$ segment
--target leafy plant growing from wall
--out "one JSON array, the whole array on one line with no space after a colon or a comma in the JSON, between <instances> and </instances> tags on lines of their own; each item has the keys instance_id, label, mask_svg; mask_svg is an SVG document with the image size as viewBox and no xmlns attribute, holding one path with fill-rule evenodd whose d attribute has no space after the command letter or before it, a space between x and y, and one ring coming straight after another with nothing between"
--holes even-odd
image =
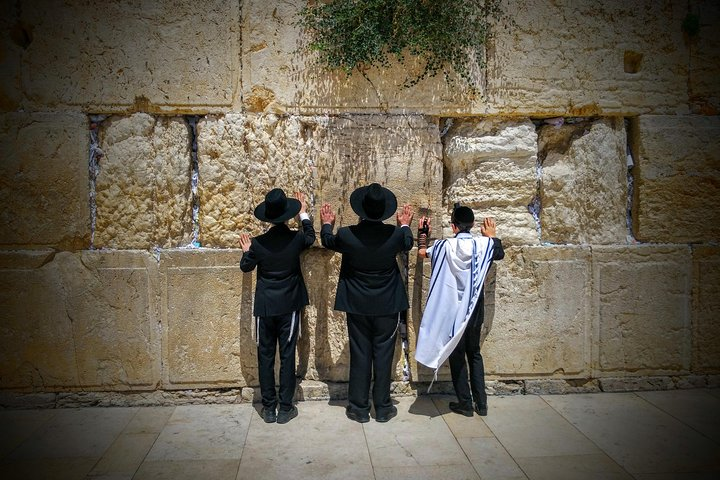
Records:
<instances>
[{"instance_id":1,"label":"leafy plant growing from wall","mask_svg":"<svg viewBox=\"0 0 720 480\"><path fill-rule=\"evenodd\" d=\"M313 2L299 12L299 23L309 35L307 48L318 53L320 64L330 69L339 69L349 75L356 70L365 76L365 69L372 67L389 68L391 57L403 63L406 53L421 58L424 62L423 70L405 80L404 86L409 87L428 77L443 73L447 82L452 84L455 80L452 71L474 92L478 91L479 72L484 68L484 48L492 33L493 26L502 20L509 24L498 0L333 0L324 2Z\"/></svg>"}]
</instances>

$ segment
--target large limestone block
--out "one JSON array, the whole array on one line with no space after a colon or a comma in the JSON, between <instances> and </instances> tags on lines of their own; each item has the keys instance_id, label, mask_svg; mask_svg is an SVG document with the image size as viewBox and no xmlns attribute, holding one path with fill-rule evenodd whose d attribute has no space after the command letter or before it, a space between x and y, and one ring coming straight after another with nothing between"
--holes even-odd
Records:
<instances>
[{"instance_id":1,"label":"large limestone block","mask_svg":"<svg viewBox=\"0 0 720 480\"><path fill-rule=\"evenodd\" d=\"M147 114L140 113L125 117L111 117L100 124L99 141L102 152L96 182L96 222L93 245L99 248L151 248L155 246L167 248L190 244L193 229L191 179L191 135L189 127L182 117L153 117Z\"/></svg>"},{"instance_id":2,"label":"large limestone block","mask_svg":"<svg viewBox=\"0 0 720 480\"><path fill-rule=\"evenodd\" d=\"M718 67L720 63L720 38L717 34L717 27L720 23L720 3L712 0L693 0L690 4L690 12L695 15L699 21L699 31L697 35L689 38L690 48L689 90L691 107L694 113L717 115L720 111L720 75L718 75Z\"/></svg>"},{"instance_id":3,"label":"large limestone block","mask_svg":"<svg viewBox=\"0 0 720 480\"><path fill-rule=\"evenodd\" d=\"M534 124L528 120L483 119L458 121L449 130L444 139L444 161L447 172L445 182L446 187L444 201L448 213L454 203L459 202L474 209L477 220L487 216L495 217L498 225L498 236L508 245L534 244L539 242L535 221L528 208L537 192L537 136ZM449 214L444 214L445 236L451 235L449 228Z\"/></svg>"},{"instance_id":4,"label":"large limestone block","mask_svg":"<svg viewBox=\"0 0 720 480\"><path fill-rule=\"evenodd\" d=\"M687 4L683 2L659 2L652 0L630 2L619 0L598 2L594 0L552 1L513 0L507 4L507 10L516 25L509 29L499 29L488 55L487 93L489 106L495 111L529 115L553 114L580 116L603 114L687 113L688 48L684 44L681 26L687 12ZM715 64L712 71L718 73Z\"/></svg>"},{"instance_id":5,"label":"large limestone block","mask_svg":"<svg viewBox=\"0 0 720 480\"><path fill-rule=\"evenodd\" d=\"M237 387L258 384L256 346L254 338L253 297L253 274L244 274L239 267L241 250L164 250L160 256L160 274L161 314L163 329L163 386L168 389Z\"/></svg>"},{"instance_id":6,"label":"large limestone block","mask_svg":"<svg viewBox=\"0 0 720 480\"><path fill-rule=\"evenodd\" d=\"M126 390L136 388L145 389L155 387L160 381L160 333L157 327L157 306L151 291L155 288L154 260L147 252L57 252L5 252L1 257L3 274L2 297L2 388L42 391L70 389Z\"/></svg>"},{"instance_id":7,"label":"large limestone block","mask_svg":"<svg viewBox=\"0 0 720 480\"><path fill-rule=\"evenodd\" d=\"M59 113L4 113L0 117L0 201L3 206L0 219L3 232L0 245L28 247L35 246L49 246L61 249L82 249L90 244L90 220L88 178L88 166L89 138L87 118L83 115Z\"/></svg>"},{"instance_id":8,"label":"large limestone block","mask_svg":"<svg viewBox=\"0 0 720 480\"><path fill-rule=\"evenodd\" d=\"M693 343L692 368L693 373L720 373L720 248L705 246L693 247L692 326Z\"/></svg>"},{"instance_id":9,"label":"large limestone block","mask_svg":"<svg viewBox=\"0 0 720 480\"><path fill-rule=\"evenodd\" d=\"M276 187L282 188L290 196L296 191L305 192L309 208L313 206L314 181L314 169L319 153L313 139L313 131L320 127L316 120L297 117L283 117L275 115L255 115L230 114L222 116L207 116L200 121L197 128L198 136L199 183L200 209L199 213L200 231L200 240L203 246L214 247L235 247L239 245L239 235L244 231L256 235L268 227L253 216L254 207L262 201L269 190Z\"/></svg>"},{"instance_id":10,"label":"large limestone block","mask_svg":"<svg viewBox=\"0 0 720 480\"><path fill-rule=\"evenodd\" d=\"M636 190L633 217L636 237L640 240L650 242L682 243L716 241L720 240L720 211L717 207L720 195L720 116L640 116L636 123L633 147L637 157L634 173Z\"/></svg>"},{"instance_id":11,"label":"large limestone block","mask_svg":"<svg viewBox=\"0 0 720 480\"><path fill-rule=\"evenodd\" d=\"M200 219L200 239L203 246L224 247L237 245L242 230L258 235L267 226L253 217L254 208L272 187L281 187L289 194L296 190L306 192L309 212L314 213L316 229L320 229L319 209L323 202L331 203L337 214L337 227L355 223L358 217L350 209L348 198L355 188L376 181L393 190L400 205L407 202L417 209L425 208L431 216L441 211L442 165L438 130L436 124L422 116L383 116L303 117L293 116L228 114L224 116L209 116L198 124Z\"/></svg>"},{"instance_id":12,"label":"large limestone block","mask_svg":"<svg viewBox=\"0 0 720 480\"><path fill-rule=\"evenodd\" d=\"M626 208L627 202L627 165L626 156L627 142L623 119L607 118L599 120L559 126L545 125L539 129L539 154L542 165L541 206L541 240L556 243L589 244L610 244L625 243L627 236Z\"/></svg>"},{"instance_id":13,"label":"large limestone block","mask_svg":"<svg viewBox=\"0 0 720 480\"><path fill-rule=\"evenodd\" d=\"M597 347L599 351L598 367L601 374L619 373L658 374L673 372L686 372L690 366L691 351L690 308L691 278L691 250L684 246L644 246L622 247L599 246L593 248L593 276L598 327Z\"/></svg>"},{"instance_id":14,"label":"large limestone block","mask_svg":"<svg viewBox=\"0 0 720 480\"><path fill-rule=\"evenodd\" d=\"M190 111L231 105L239 76L240 29L239 20L239 2L216 0L197 2L179 2L171 0L138 3L130 0L114 0L102 3L102 8L94 8L80 2L51 2L32 0L23 3L21 20L32 32L32 40L24 53L22 73L23 86L31 104L37 108L65 105L80 106L87 111L115 112L138 108L144 111Z\"/></svg>"},{"instance_id":15,"label":"large limestone block","mask_svg":"<svg viewBox=\"0 0 720 480\"><path fill-rule=\"evenodd\" d=\"M462 86L448 86L442 74L422 81L408 89L402 85L420 71L423 63L411 58L404 65L391 60L389 67L367 69L362 73L354 72L348 77L344 72L327 70L320 66L314 54L308 54L304 48L309 39L295 22L298 11L308 3L303 0L293 0L285 2L272 2L250 0L243 2L242 41L242 74L243 108L253 112L266 111L310 114L333 113L385 112L394 113L421 112L427 114L455 113L466 114L473 112L473 102L480 102L482 94L473 94ZM482 90L483 77L479 75L478 84Z\"/></svg>"},{"instance_id":16,"label":"large limestone block","mask_svg":"<svg viewBox=\"0 0 720 480\"><path fill-rule=\"evenodd\" d=\"M493 306L486 314L485 323L490 322L492 326L482 347L487 374L515 377L530 375L550 375L567 378L589 376L591 365L592 316L591 311L592 280L590 270L591 252L588 247L545 247L530 246L507 248L504 260L497 262L496 284L494 291L486 292L486 303Z\"/></svg>"},{"instance_id":17,"label":"large limestone block","mask_svg":"<svg viewBox=\"0 0 720 480\"><path fill-rule=\"evenodd\" d=\"M438 225L444 212L442 204L443 168L442 159L442 148L437 124L427 117L416 115L383 116L379 115L329 117L325 127L317 131L317 141L319 148L315 202L316 208L326 202L331 204L337 216L336 228L357 223L358 218L349 205L350 194L358 187L377 182L393 191L397 198L399 207L406 203L411 205L416 213L415 220L421 214L429 215L434 225ZM386 221L394 224L396 220L394 215Z\"/></svg>"}]
</instances>

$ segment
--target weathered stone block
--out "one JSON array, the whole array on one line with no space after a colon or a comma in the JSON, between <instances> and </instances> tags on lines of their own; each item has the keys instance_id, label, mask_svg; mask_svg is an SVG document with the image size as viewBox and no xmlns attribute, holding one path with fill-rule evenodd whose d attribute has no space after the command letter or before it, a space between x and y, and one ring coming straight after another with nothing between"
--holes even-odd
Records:
<instances>
[{"instance_id":1,"label":"weathered stone block","mask_svg":"<svg viewBox=\"0 0 720 480\"><path fill-rule=\"evenodd\" d=\"M85 249L90 243L90 212L88 204L88 165L89 139L87 119L84 115L56 113L4 113L0 117L0 201L3 206L0 217L3 233L0 245L12 247L49 246L61 249Z\"/></svg>"},{"instance_id":2,"label":"weathered stone block","mask_svg":"<svg viewBox=\"0 0 720 480\"><path fill-rule=\"evenodd\" d=\"M253 216L253 210L271 188L281 187L289 194L298 189L306 194L309 214L316 213L315 226L319 232L320 222L318 211L323 202L331 203L337 214L337 226L355 223L358 219L349 206L349 195L357 187L376 181L393 190L400 205L407 202L416 208L426 208L432 216L441 210L442 169L439 136L436 124L421 116L280 117L272 114L264 115L229 114L225 116L211 116L201 121L198 126L200 182L200 239L203 246L224 247L237 245L242 230L258 235L266 227Z\"/></svg>"},{"instance_id":3,"label":"weathered stone block","mask_svg":"<svg viewBox=\"0 0 720 480\"><path fill-rule=\"evenodd\" d=\"M37 391L80 388L87 389L120 390L151 387L158 384L160 377L160 339L155 327L156 311L151 294L154 262L147 252L86 252L81 253L25 252L3 253L2 258L3 271L2 370L2 387L12 389L31 389Z\"/></svg>"},{"instance_id":4,"label":"weathered stone block","mask_svg":"<svg viewBox=\"0 0 720 480\"><path fill-rule=\"evenodd\" d=\"M651 375L687 371L690 366L691 351L690 310L690 289L691 261L689 248L680 246L656 246L610 247L593 247L593 268L596 308L599 325L597 345L599 352L598 369L603 372L632 372Z\"/></svg>"},{"instance_id":5,"label":"weathered stone block","mask_svg":"<svg viewBox=\"0 0 720 480\"><path fill-rule=\"evenodd\" d=\"M644 376L640 377L599 378L599 381L602 391L607 392L653 391L658 390L667 390L674 389L675 385L670 377L664 377L662 376L650 377Z\"/></svg>"},{"instance_id":6,"label":"weathered stone block","mask_svg":"<svg viewBox=\"0 0 720 480\"><path fill-rule=\"evenodd\" d=\"M205 250L165 250L160 255L161 283L161 314L163 329L163 384L169 389L220 387L242 387L257 384L257 362L252 309L253 299L253 274L245 274L238 268L242 252L238 250L209 251Z\"/></svg>"},{"instance_id":7,"label":"weathered stone block","mask_svg":"<svg viewBox=\"0 0 720 480\"><path fill-rule=\"evenodd\" d=\"M552 374L557 377L589 377L591 361L591 300L590 249L582 247L515 247L506 249L505 259L497 263L497 278L494 298L486 296L486 302L494 303L494 319L486 312L485 322L492 322L492 328L482 347L487 372L491 375L519 376Z\"/></svg>"},{"instance_id":8,"label":"weathered stone block","mask_svg":"<svg viewBox=\"0 0 720 480\"><path fill-rule=\"evenodd\" d=\"M625 244L627 236L627 162L626 157L627 141L623 119L617 118L607 118L600 120L583 122L559 126L545 125L539 129L539 155L542 166L541 203L541 240L553 243L588 244Z\"/></svg>"},{"instance_id":9,"label":"weathered stone block","mask_svg":"<svg viewBox=\"0 0 720 480\"><path fill-rule=\"evenodd\" d=\"M646 1L639 2L586 0L569 2L514 0L507 4L507 11L516 25L507 30L499 29L488 54L487 103L494 111L537 116L555 113L560 115L583 116L602 114L687 113L687 48L684 43L681 25L687 11L686 3ZM632 53L637 59L634 65L626 65L625 57Z\"/></svg>"},{"instance_id":10,"label":"weathered stone block","mask_svg":"<svg viewBox=\"0 0 720 480\"><path fill-rule=\"evenodd\" d=\"M459 202L474 209L477 221L486 216L496 217L498 226L498 236L508 245L534 244L539 242L535 222L528 208L537 192L537 137L534 124L528 120L483 119L459 121L452 126L444 138L444 160L447 171L445 198L446 211L450 211L454 202ZM449 229L449 214L443 216L444 236L451 236Z\"/></svg>"},{"instance_id":11,"label":"weathered stone block","mask_svg":"<svg viewBox=\"0 0 720 480\"><path fill-rule=\"evenodd\" d=\"M600 393L600 388L598 380L578 379L567 380L561 379L537 379L533 380L524 380L526 394L559 394L582 393Z\"/></svg>"},{"instance_id":12,"label":"weathered stone block","mask_svg":"<svg viewBox=\"0 0 720 480\"><path fill-rule=\"evenodd\" d=\"M0 111L16 111L20 105L22 100L20 70L23 50L28 44L31 34L28 30L19 20L17 9L13 8L6 8L0 20L0 29L3 33L0 37Z\"/></svg>"},{"instance_id":13,"label":"weathered stone block","mask_svg":"<svg viewBox=\"0 0 720 480\"><path fill-rule=\"evenodd\" d=\"M208 107L231 106L239 77L240 27L239 3L214 0L203 2L178 2L170 0L139 3L128 0L115 0L103 3L103 8L91 8L81 3L62 3L31 0L23 4L21 22L32 30L32 40L24 53L22 72L23 86L31 105L41 108L59 105L76 105L90 111L115 112L137 109L144 111L206 111Z\"/></svg>"},{"instance_id":14,"label":"weathered stone block","mask_svg":"<svg viewBox=\"0 0 720 480\"><path fill-rule=\"evenodd\" d=\"M692 249L693 260L692 287L692 334L693 338L692 371L696 373L702 372L711 373L720 373L720 247L700 246Z\"/></svg>"},{"instance_id":15,"label":"weathered stone block","mask_svg":"<svg viewBox=\"0 0 720 480\"><path fill-rule=\"evenodd\" d=\"M634 129L634 150L637 156L637 165L634 171L636 190L633 216L637 238L643 241L677 243L703 242L720 240L720 210L715 206L720 198L720 139L720 116L707 117L699 116L640 116Z\"/></svg>"},{"instance_id":16,"label":"weathered stone block","mask_svg":"<svg viewBox=\"0 0 720 480\"><path fill-rule=\"evenodd\" d=\"M269 190L276 187L282 188L290 197L296 190L305 193L309 211L312 213L315 183L314 172L319 154L314 143L313 131L320 126L312 119L271 115L260 115L229 114L224 116L207 116L200 121L197 128L198 138L199 184L198 189L200 200L199 220L200 224L200 240L203 246L220 247L239 247L239 237L243 230L254 235L261 233L267 226L253 216L254 207L262 201Z\"/></svg>"},{"instance_id":17,"label":"weathered stone block","mask_svg":"<svg viewBox=\"0 0 720 480\"><path fill-rule=\"evenodd\" d=\"M699 22L699 31L693 36L688 35L687 40L690 45L690 59L688 83L691 107L693 113L716 115L720 114L720 76L717 69L720 64L720 38L717 34L716 26L720 24L720 3L710 0L693 0L690 4L689 10L691 15L696 15Z\"/></svg>"},{"instance_id":18,"label":"weathered stone block","mask_svg":"<svg viewBox=\"0 0 720 480\"><path fill-rule=\"evenodd\" d=\"M128 117L111 117L100 124L99 143L103 153L99 161L99 171L96 181L96 223L93 245L99 248L151 248L155 246L166 248L188 245L192 238L191 145L189 127L181 117L167 117L155 118L146 114L135 114Z\"/></svg>"}]
</instances>

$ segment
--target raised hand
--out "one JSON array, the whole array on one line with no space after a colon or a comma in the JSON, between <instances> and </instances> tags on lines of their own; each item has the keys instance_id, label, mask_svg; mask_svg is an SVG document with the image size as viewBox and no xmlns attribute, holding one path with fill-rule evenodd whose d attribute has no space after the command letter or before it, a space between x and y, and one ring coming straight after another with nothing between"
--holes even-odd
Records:
<instances>
[{"instance_id":1,"label":"raised hand","mask_svg":"<svg viewBox=\"0 0 720 480\"><path fill-rule=\"evenodd\" d=\"M411 206L406 203L397 213L397 223L400 227L400 225L410 225L412 221L414 213Z\"/></svg>"},{"instance_id":2,"label":"raised hand","mask_svg":"<svg viewBox=\"0 0 720 480\"><path fill-rule=\"evenodd\" d=\"M320 212L321 220L323 224L329 224L334 225L335 221L335 215L330 204L326 203L322 205Z\"/></svg>"},{"instance_id":3,"label":"raised hand","mask_svg":"<svg viewBox=\"0 0 720 480\"><path fill-rule=\"evenodd\" d=\"M240 245L243 251L245 252L249 251L251 244L250 236L246 233L242 233L240 236Z\"/></svg>"},{"instance_id":4,"label":"raised hand","mask_svg":"<svg viewBox=\"0 0 720 480\"><path fill-rule=\"evenodd\" d=\"M299 201L301 206L299 214L300 213L304 213L306 212L306 208L305 197L304 193L298 191L294 193L294 197Z\"/></svg>"},{"instance_id":5,"label":"raised hand","mask_svg":"<svg viewBox=\"0 0 720 480\"><path fill-rule=\"evenodd\" d=\"M496 236L496 224L495 220L491 217L486 217L483 221L481 228L481 234L487 237L491 237L491 238Z\"/></svg>"}]
</instances>

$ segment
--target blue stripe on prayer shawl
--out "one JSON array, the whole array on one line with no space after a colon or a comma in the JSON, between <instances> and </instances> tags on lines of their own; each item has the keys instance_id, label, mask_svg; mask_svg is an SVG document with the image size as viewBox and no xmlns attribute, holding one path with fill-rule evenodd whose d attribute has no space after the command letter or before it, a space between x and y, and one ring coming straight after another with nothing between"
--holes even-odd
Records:
<instances>
[{"instance_id":1,"label":"blue stripe on prayer shawl","mask_svg":"<svg viewBox=\"0 0 720 480\"><path fill-rule=\"evenodd\" d=\"M433 272L436 268L440 268L447 254L444 244L446 240L442 240L438 242L438 244L433 250L433 258L431 262ZM435 285L440 275L436 275L434 280L430 287L428 294L428 299L431 296ZM443 256L440 262L436 262L438 256L441 252L438 250L442 250L442 254ZM441 246L443 248L437 248Z\"/></svg>"}]
</instances>

